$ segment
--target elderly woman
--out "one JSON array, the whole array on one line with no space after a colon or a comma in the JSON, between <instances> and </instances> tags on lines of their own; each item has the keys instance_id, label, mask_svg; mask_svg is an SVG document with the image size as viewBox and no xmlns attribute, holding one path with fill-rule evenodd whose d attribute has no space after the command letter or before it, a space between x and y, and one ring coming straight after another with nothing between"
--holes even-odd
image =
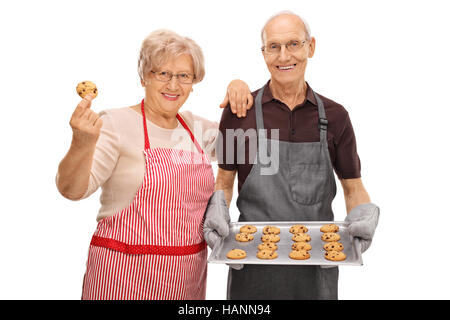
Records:
<instances>
[{"instance_id":1,"label":"elderly woman","mask_svg":"<svg viewBox=\"0 0 450 320\"><path fill-rule=\"evenodd\" d=\"M70 149L59 165L56 183L62 195L73 200L86 198L101 186L101 207L97 217L98 225L91 241L81 299L204 299L206 287L207 252L203 234L203 217L208 201L214 190L214 177L209 158L214 158L215 139L217 135L218 123L206 120L187 111L177 113L192 91L193 84L200 82L204 76L204 67L202 51L194 41L166 30L159 30L150 34L143 42L138 65L142 85L145 89L145 97L139 105L104 111L98 115L90 109L92 97L88 96L81 101L73 113L70 124L74 133ZM241 106L238 112L244 115L246 106ZM249 93L248 88L237 92L245 92L244 97ZM233 95L233 99L240 100L240 95Z\"/></svg>"}]
</instances>

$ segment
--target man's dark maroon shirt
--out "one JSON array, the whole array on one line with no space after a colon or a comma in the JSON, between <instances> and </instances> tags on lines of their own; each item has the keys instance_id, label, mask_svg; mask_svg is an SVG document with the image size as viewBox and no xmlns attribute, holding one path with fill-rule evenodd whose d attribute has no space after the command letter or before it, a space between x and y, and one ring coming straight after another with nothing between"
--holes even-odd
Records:
<instances>
[{"instance_id":1,"label":"man's dark maroon shirt","mask_svg":"<svg viewBox=\"0 0 450 320\"><path fill-rule=\"evenodd\" d=\"M269 87L269 81L265 88L262 99L262 108L265 128L270 139L270 129L279 129L279 140L291 142L313 142L320 141L318 111L317 102L309 85L307 85L306 99L292 110L281 101L274 98ZM318 95L323 101L328 124L327 133L328 148L332 165L339 179L360 178L360 160L357 152L356 141L352 125L347 111L339 104L319 94ZM237 170L238 178L238 190L240 190L252 168L253 159L249 159L249 142L245 142L245 164L239 164L237 158L237 137L234 138L234 146L227 146L234 148L234 159L230 162L226 156L227 144L226 129L241 129L245 131L249 129L256 129L255 106L248 110L246 118L239 118L231 112L229 105L223 112L219 128L223 138L218 140L217 146L219 167L225 170ZM254 100L258 91L252 93Z\"/></svg>"}]
</instances>

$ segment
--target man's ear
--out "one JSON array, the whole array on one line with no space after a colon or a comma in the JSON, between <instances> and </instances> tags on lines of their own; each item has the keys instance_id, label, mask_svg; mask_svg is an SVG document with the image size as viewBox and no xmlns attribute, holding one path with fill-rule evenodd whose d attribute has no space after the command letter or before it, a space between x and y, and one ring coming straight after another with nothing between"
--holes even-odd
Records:
<instances>
[{"instance_id":1,"label":"man's ear","mask_svg":"<svg viewBox=\"0 0 450 320\"><path fill-rule=\"evenodd\" d=\"M314 37L312 37L309 42L309 50L308 57L311 58L313 57L315 50L315 48L316 42Z\"/></svg>"}]
</instances>

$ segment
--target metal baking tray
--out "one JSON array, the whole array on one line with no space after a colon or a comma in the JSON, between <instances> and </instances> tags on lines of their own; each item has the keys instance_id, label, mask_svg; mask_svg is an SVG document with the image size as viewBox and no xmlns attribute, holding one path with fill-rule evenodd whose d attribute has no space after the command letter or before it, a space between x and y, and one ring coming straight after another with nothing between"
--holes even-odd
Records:
<instances>
[{"instance_id":1,"label":"metal baking tray","mask_svg":"<svg viewBox=\"0 0 450 320\"><path fill-rule=\"evenodd\" d=\"M214 247L208 259L209 263L240 264L260 264L283 265L350 265L359 266L363 265L359 240L351 236L348 231L348 223L337 221L271 221L257 222L247 221L245 222L231 222L229 235ZM320 230L320 226L332 223L338 225L339 229L338 233L341 237L340 241L344 247L343 251L346 255L346 259L342 261L332 261L325 259L323 246L326 242L321 239L322 232ZM297 224L305 225L309 229L307 233L312 237L310 243L313 248L309 251L311 257L306 260L295 260L290 258L291 247L294 242L292 239L293 234L289 232L290 227ZM258 250L257 246L261 243L262 229L268 225L280 228L280 240L277 244L278 248L278 258L271 260L264 260L256 257ZM257 230L252 241L248 242L239 242L235 240L235 235L240 232L239 228L245 225L251 225L256 226ZM234 248L245 250L247 255L245 259L230 259L226 257L227 253Z\"/></svg>"}]
</instances>

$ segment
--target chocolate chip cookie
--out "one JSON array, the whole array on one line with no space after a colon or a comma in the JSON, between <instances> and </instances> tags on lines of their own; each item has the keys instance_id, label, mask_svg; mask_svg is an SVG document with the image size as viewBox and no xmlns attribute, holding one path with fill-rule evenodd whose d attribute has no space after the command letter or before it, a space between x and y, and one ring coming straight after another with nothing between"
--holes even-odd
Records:
<instances>
[{"instance_id":1,"label":"chocolate chip cookie","mask_svg":"<svg viewBox=\"0 0 450 320\"><path fill-rule=\"evenodd\" d=\"M280 233L280 229L278 227L272 226L265 226L263 229L263 234L275 234L275 235Z\"/></svg>"},{"instance_id":2,"label":"chocolate chip cookie","mask_svg":"<svg viewBox=\"0 0 450 320\"><path fill-rule=\"evenodd\" d=\"M308 251L304 250L294 250L289 253L289 257L292 259L299 260L305 260L310 258L310 254Z\"/></svg>"},{"instance_id":3,"label":"chocolate chip cookie","mask_svg":"<svg viewBox=\"0 0 450 320\"><path fill-rule=\"evenodd\" d=\"M280 241L280 237L278 235L272 234L266 234L261 237L261 241L266 242L278 242Z\"/></svg>"},{"instance_id":4,"label":"chocolate chip cookie","mask_svg":"<svg viewBox=\"0 0 450 320\"><path fill-rule=\"evenodd\" d=\"M255 237L251 234L247 233L238 233L237 235L236 233L235 239L240 242L248 242L253 240L254 238Z\"/></svg>"},{"instance_id":5,"label":"chocolate chip cookie","mask_svg":"<svg viewBox=\"0 0 450 320\"><path fill-rule=\"evenodd\" d=\"M270 250L261 250L259 251L258 251L256 256L260 259L274 259L278 257L278 255L276 251Z\"/></svg>"},{"instance_id":6,"label":"chocolate chip cookie","mask_svg":"<svg viewBox=\"0 0 450 320\"><path fill-rule=\"evenodd\" d=\"M324 233L321 237L322 240L328 242L335 242L340 240L340 235L336 233L328 232L326 233Z\"/></svg>"},{"instance_id":7,"label":"chocolate chip cookie","mask_svg":"<svg viewBox=\"0 0 450 320\"><path fill-rule=\"evenodd\" d=\"M336 261L341 261L346 259L346 254L341 251L327 251L324 255L327 260Z\"/></svg>"},{"instance_id":8,"label":"chocolate chip cookie","mask_svg":"<svg viewBox=\"0 0 450 320\"><path fill-rule=\"evenodd\" d=\"M238 249L231 249L227 254L227 258L232 259L242 259L246 257L246 252L244 250Z\"/></svg>"},{"instance_id":9,"label":"chocolate chip cookie","mask_svg":"<svg viewBox=\"0 0 450 320\"><path fill-rule=\"evenodd\" d=\"M295 234L301 233L305 233L308 232L308 228L306 226L300 225L294 225L290 227L289 232Z\"/></svg>"},{"instance_id":10,"label":"chocolate chip cookie","mask_svg":"<svg viewBox=\"0 0 450 320\"><path fill-rule=\"evenodd\" d=\"M248 233L252 234L256 232L257 230L258 229L254 226L250 225L245 225L241 227L240 230L241 233Z\"/></svg>"},{"instance_id":11,"label":"chocolate chip cookie","mask_svg":"<svg viewBox=\"0 0 450 320\"><path fill-rule=\"evenodd\" d=\"M338 226L334 224L325 224L327 225L323 225L320 229L320 231L325 233L332 232L334 233L339 231L339 226Z\"/></svg>"},{"instance_id":12,"label":"chocolate chip cookie","mask_svg":"<svg viewBox=\"0 0 450 320\"><path fill-rule=\"evenodd\" d=\"M291 249L294 250L301 250L308 251L312 248L310 244L306 242L296 242L292 244Z\"/></svg>"},{"instance_id":13,"label":"chocolate chip cookie","mask_svg":"<svg viewBox=\"0 0 450 320\"><path fill-rule=\"evenodd\" d=\"M78 84L76 88L77 93L83 98L88 94L90 94L94 99L98 94L98 90L96 86L93 82L89 81L83 81Z\"/></svg>"},{"instance_id":14,"label":"chocolate chip cookie","mask_svg":"<svg viewBox=\"0 0 450 320\"><path fill-rule=\"evenodd\" d=\"M311 236L305 233L299 233L292 236L292 240L295 242L307 242L311 241Z\"/></svg>"},{"instance_id":15,"label":"chocolate chip cookie","mask_svg":"<svg viewBox=\"0 0 450 320\"><path fill-rule=\"evenodd\" d=\"M343 251L344 249L344 247L342 243L338 242L328 242L322 247L327 251Z\"/></svg>"},{"instance_id":16,"label":"chocolate chip cookie","mask_svg":"<svg viewBox=\"0 0 450 320\"><path fill-rule=\"evenodd\" d=\"M271 250L273 251L278 249L278 246L273 242L264 242L258 245L258 250Z\"/></svg>"}]
</instances>

